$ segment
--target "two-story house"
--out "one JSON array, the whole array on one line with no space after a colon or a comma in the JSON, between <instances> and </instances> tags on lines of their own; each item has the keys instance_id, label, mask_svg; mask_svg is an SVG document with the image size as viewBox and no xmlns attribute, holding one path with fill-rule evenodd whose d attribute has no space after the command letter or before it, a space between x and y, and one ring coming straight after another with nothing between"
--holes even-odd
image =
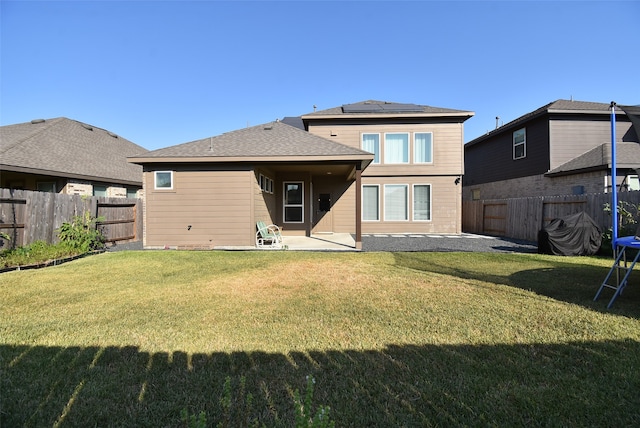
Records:
<instances>
[{"instance_id":1,"label":"two-story house","mask_svg":"<svg viewBox=\"0 0 640 428\"><path fill-rule=\"evenodd\" d=\"M557 100L518 118L465 144L464 148L465 164L463 199L468 200L564 195L608 192L611 188L611 115L610 104L567 100ZM631 120L637 120L635 113L628 115L619 107L616 111L617 184L621 189L638 190L640 186L636 169L640 167L640 148L637 129ZM638 108L624 107L628 111Z\"/></svg>"},{"instance_id":2,"label":"two-story house","mask_svg":"<svg viewBox=\"0 0 640 428\"><path fill-rule=\"evenodd\" d=\"M282 226L284 235L309 235L321 233L352 233L355 238L356 248L360 248L362 233L459 233L461 229L461 177L463 173L463 122L472 116L473 112L417 105L372 101L365 101L247 128L130 157L129 161L143 166L145 197L145 248L208 248L254 245L257 220Z\"/></svg>"}]
</instances>

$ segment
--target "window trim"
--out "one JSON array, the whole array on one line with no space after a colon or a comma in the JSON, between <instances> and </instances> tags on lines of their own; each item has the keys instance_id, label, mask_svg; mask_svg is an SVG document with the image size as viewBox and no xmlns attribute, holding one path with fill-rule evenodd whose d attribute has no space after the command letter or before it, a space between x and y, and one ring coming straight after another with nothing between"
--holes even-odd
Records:
<instances>
[{"instance_id":1,"label":"window trim","mask_svg":"<svg viewBox=\"0 0 640 428\"><path fill-rule=\"evenodd\" d=\"M364 222L381 222L381 215L380 204L381 200L380 195L380 188L381 188L380 184L362 184L362 190L361 213L362 211L361 220ZM365 212L364 205L364 187L376 187L377 189L376 219L364 219Z\"/></svg>"},{"instance_id":2,"label":"window trim","mask_svg":"<svg viewBox=\"0 0 640 428\"><path fill-rule=\"evenodd\" d=\"M164 170L160 171L154 171L154 190L163 190L165 191L174 190L174 171L171 171ZM163 173L169 173L170 175L170 186L168 187L158 187L158 174L162 174Z\"/></svg>"},{"instance_id":3,"label":"window trim","mask_svg":"<svg viewBox=\"0 0 640 428\"><path fill-rule=\"evenodd\" d=\"M415 222L433 222L433 187L431 183L414 183L412 186L412 220ZM416 219L416 201L415 199L416 195L415 188L419 186L422 187L429 187L429 219Z\"/></svg>"},{"instance_id":4,"label":"window trim","mask_svg":"<svg viewBox=\"0 0 640 428\"><path fill-rule=\"evenodd\" d=\"M283 184L283 193L282 197L283 209L282 213L283 215L283 223L303 224L305 221L305 196L304 181L284 181ZM301 204L287 204L287 193L286 188L288 184L300 184L302 193L301 196ZM301 221L286 221L286 208L289 207L293 208L296 207L301 207Z\"/></svg>"},{"instance_id":5,"label":"window trim","mask_svg":"<svg viewBox=\"0 0 640 428\"><path fill-rule=\"evenodd\" d=\"M378 139L377 143L378 143L377 151L379 151L377 153L373 152L374 156L374 160L372 161L372 165L377 165L381 164L381 149L382 145L381 142L380 133L368 132L365 132L361 133L361 149L365 151L369 151L368 150L364 148L364 136L367 135L377 135ZM378 158L376 162L376 157Z\"/></svg>"},{"instance_id":6,"label":"window trim","mask_svg":"<svg viewBox=\"0 0 640 428\"><path fill-rule=\"evenodd\" d=\"M512 134L513 152L513 160L517 160L521 159L526 158L527 154L526 145L526 128L522 128L515 131L514 130ZM518 157L516 157L516 147L520 146L524 147L523 148L523 155ZM516 133L520 133L518 132L522 131L523 137L523 141L521 142L516 143Z\"/></svg>"},{"instance_id":7,"label":"window trim","mask_svg":"<svg viewBox=\"0 0 640 428\"><path fill-rule=\"evenodd\" d=\"M409 192L409 184L399 183L387 183L383 185L385 190L384 193L384 203L383 201L384 209L384 221L393 222L409 222L410 220L409 199L410 201ZM405 191L406 200L405 201L405 211L406 215L405 219L387 219L387 199L386 188L388 187L404 187Z\"/></svg>"},{"instance_id":8,"label":"window trim","mask_svg":"<svg viewBox=\"0 0 640 428\"><path fill-rule=\"evenodd\" d=\"M421 165L433 164L433 151L434 141L433 132L429 131L430 132L413 132L413 163L416 164L423 164ZM416 148L417 146L416 135L419 134L430 134L431 136L430 140L429 153L429 161L421 161L417 160L417 152Z\"/></svg>"},{"instance_id":9,"label":"window trim","mask_svg":"<svg viewBox=\"0 0 640 428\"><path fill-rule=\"evenodd\" d=\"M384 164L397 165L406 165L410 164L410 146L411 148L410 139L410 132L384 132L384 141L383 145L384 147L383 151L384 159ZM406 135L406 144L407 142L406 150L407 158L406 162L387 162L387 135Z\"/></svg>"}]
</instances>

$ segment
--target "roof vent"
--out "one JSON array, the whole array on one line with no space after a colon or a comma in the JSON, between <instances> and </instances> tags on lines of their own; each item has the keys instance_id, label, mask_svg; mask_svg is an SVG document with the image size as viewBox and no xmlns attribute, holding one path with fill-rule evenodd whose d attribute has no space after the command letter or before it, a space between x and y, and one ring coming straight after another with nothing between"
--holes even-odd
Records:
<instances>
[{"instance_id":1,"label":"roof vent","mask_svg":"<svg viewBox=\"0 0 640 428\"><path fill-rule=\"evenodd\" d=\"M269 123L271 124L268 124L264 126L264 130L272 130L273 128L273 124Z\"/></svg>"},{"instance_id":2,"label":"roof vent","mask_svg":"<svg viewBox=\"0 0 640 428\"><path fill-rule=\"evenodd\" d=\"M44 123L45 121L45 119L35 119L31 121L31 124L35 124Z\"/></svg>"},{"instance_id":3,"label":"roof vent","mask_svg":"<svg viewBox=\"0 0 640 428\"><path fill-rule=\"evenodd\" d=\"M118 138L118 135L115 134L111 132L107 131L109 136L113 137L114 138Z\"/></svg>"},{"instance_id":4,"label":"roof vent","mask_svg":"<svg viewBox=\"0 0 640 428\"><path fill-rule=\"evenodd\" d=\"M84 127L84 128L88 130L93 131L93 127L90 125L83 123L80 124Z\"/></svg>"}]
</instances>

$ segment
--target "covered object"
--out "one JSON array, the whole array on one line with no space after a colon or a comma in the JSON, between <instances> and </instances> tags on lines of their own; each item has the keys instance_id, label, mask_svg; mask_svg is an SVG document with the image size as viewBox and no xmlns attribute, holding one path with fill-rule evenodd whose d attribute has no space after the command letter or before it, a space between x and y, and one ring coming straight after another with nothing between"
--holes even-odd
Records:
<instances>
[{"instance_id":1,"label":"covered object","mask_svg":"<svg viewBox=\"0 0 640 428\"><path fill-rule=\"evenodd\" d=\"M546 227L539 231L538 238L538 253L568 256L579 256L592 255L596 254L600 247L602 240L601 230L591 217L584 212L552 220Z\"/></svg>"}]
</instances>

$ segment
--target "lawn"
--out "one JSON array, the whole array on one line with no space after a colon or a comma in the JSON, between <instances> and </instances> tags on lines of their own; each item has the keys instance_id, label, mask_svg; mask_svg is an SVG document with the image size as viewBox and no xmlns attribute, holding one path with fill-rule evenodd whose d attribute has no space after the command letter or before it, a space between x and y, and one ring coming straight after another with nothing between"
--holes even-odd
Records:
<instances>
[{"instance_id":1,"label":"lawn","mask_svg":"<svg viewBox=\"0 0 640 428\"><path fill-rule=\"evenodd\" d=\"M295 426L295 392L305 393L308 378L313 380L312 406L304 409L309 415L326 405L336 426L639 426L640 420L640 292L634 272L630 286L609 311L606 307L611 293L607 292L596 303L592 300L612 261L600 258L568 258L531 254L409 253L204 252L142 251L101 254L40 270L8 272L0 275L0 368L0 426L185 426L184 413L206 416L207 426Z\"/></svg>"}]
</instances>

